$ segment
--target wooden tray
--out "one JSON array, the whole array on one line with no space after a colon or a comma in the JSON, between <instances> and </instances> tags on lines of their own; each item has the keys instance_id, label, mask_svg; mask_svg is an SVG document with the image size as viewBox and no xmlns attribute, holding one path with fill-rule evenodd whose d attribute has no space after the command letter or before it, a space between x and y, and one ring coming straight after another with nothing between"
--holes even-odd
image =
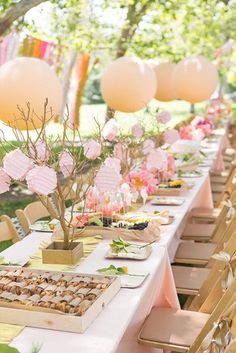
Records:
<instances>
[{"instance_id":1,"label":"wooden tray","mask_svg":"<svg viewBox=\"0 0 236 353\"><path fill-rule=\"evenodd\" d=\"M23 272L29 272L34 274L35 276L46 273L55 274L64 274L65 276L72 275L72 277L83 277L100 279L105 277L111 279L109 285L95 301L89 307L82 316L76 316L72 314L62 312L54 309L15 303L0 300L0 322L4 323L24 325L34 327L80 333L84 332L102 310L112 299L116 295L120 288L120 280L118 277L112 276L84 274L68 272L48 271L21 268ZM18 270L20 268L0 266L0 270Z\"/></svg>"},{"instance_id":2,"label":"wooden tray","mask_svg":"<svg viewBox=\"0 0 236 353\"><path fill-rule=\"evenodd\" d=\"M187 186L188 185L184 184L179 188L157 188L155 195L160 196L180 196L187 190Z\"/></svg>"}]
</instances>

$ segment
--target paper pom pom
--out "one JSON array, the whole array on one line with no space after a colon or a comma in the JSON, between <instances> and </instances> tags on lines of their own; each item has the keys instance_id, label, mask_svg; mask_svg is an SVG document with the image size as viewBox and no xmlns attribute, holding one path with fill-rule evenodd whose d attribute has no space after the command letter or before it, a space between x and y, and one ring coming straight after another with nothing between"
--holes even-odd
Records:
<instances>
[{"instance_id":1,"label":"paper pom pom","mask_svg":"<svg viewBox=\"0 0 236 353\"><path fill-rule=\"evenodd\" d=\"M65 151L60 154L59 160L59 164L61 171L63 174L65 178L69 176L72 172L74 168L74 162L72 157L70 153Z\"/></svg>"},{"instance_id":2,"label":"paper pom pom","mask_svg":"<svg viewBox=\"0 0 236 353\"><path fill-rule=\"evenodd\" d=\"M118 171L119 173L121 170L121 163L120 159L116 158L112 158L108 157L104 162L105 165Z\"/></svg>"},{"instance_id":3,"label":"paper pom pom","mask_svg":"<svg viewBox=\"0 0 236 353\"><path fill-rule=\"evenodd\" d=\"M157 117L157 121L160 123L165 124L171 120L171 114L167 111L163 111L159 113L158 113Z\"/></svg>"},{"instance_id":4,"label":"paper pom pom","mask_svg":"<svg viewBox=\"0 0 236 353\"><path fill-rule=\"evenodd\" d=\"M97 142L94 140L88 140L88 141L84 143L84 154L88 159L95 160L99 155L100 157L101 151L101 145Z\"/></svg>"},{"instance_id":5,"label":"paper pom pom","mask_svg":"<svg viewBox=\"0 0 236 353\"><path fill-rule=\"evenodd\" d=\"M152 151L155 147L155 143L152 141L154 140L148 139L145 142L144 140L143 147L143 154L146 155L151 152L151 149Z\"/></svg>"},{"instance_id":6,"label":"paper pom pom","mask_svg":"<svg viewBox=\"0 0 236 353\"><path fill-rule=\"evenodd\" d=\"M145 131L143 126L141 124L137 123L138 124L133 125L132 130L132 134L137 138L141 138L144 134Z\"/></svg>"},{"instance_id":7,"label":"paper pom pom","mask_svg":"<svg viewBox=\"0 0 236 353\"><path fill-rule=\"evenodd\" d=\"M119 187L122 180L122 178L120 174L116 169L112 168L109 166L103 165L98 172L95 178L95 184L100 192L117 192Z\"/></svg>"},{"instance_id":8,"label":"paper pom pom","mask_svg":"<svg viewBox=\"0 0 236 353\"><path fill-rule=\"evenodd\" d=\"M27 186L31 191L41 195L47 195L53 192L57 185L57 177L56 173L53 169L46 166L37 166L30 170L26 177Z\"/></svg>"},{"instance_id":9,"label":"paper pom pom","mask_svg":"<svg viewBox=\"0 0 236 353\"><path fill-rule=\"evenodd\" d=\"M33 168L33 162L22 152L18 149L17 149L6 154L3 160L3 166L6 173L12 178L16 180L24 180L25 177L28 171Z\"/></svg>"},{"instance_id":10,"label":"paper pom pom","mask_svg":"<svg viewBox=\"0 0 236 353\"><path fill-rule=\"evenodd\" d=\"M49 158L49 153L47 149L46 143L43 141L39 141L34 144L31 144L29 147L31 155L31 157L35 159L40 162L47 162Z\"/></svg>"},{"instance_id":11,"label":"paper pom pom","mask_svg":"<svg viewBox=\"0 0 236 353\"><path fill-rule=\"evenodd\" d=\"M117 135L119 131L119 127L117 121L114 119L110 119L105 125L102 132L102 136L105 137L103 138L111 142Z\"/></svg>"},{"instance_id":12,"label":"paper pom pom","mask_svg":"<svg viewBox=\"0 0 236 353\"><path fill-rule=\"evenodd\" d=\"M4 193L8 191L9 191L10 184L11 180L7 173L2 169L4 168L0 168L0 194Z\"/></svg>"},{"instance_id":13,"label":"paper pom pom","mask_svg":"<svg viewBox=\"0 0 236 353\"><path fill-rule=\"evenodd\" d=\"M159 149L155 149L157 150L152 150L147 157L147 161L146 166L149 171L161 170L165 170L167 168L168 158L167 153Z\"/></svg>"},{"instance_id":14,"label":"paper pom pom","mask_svg":"<svg viewBox=\"0 0 236 353\"><path fill-rule=\"evenodd\" d=\"M170 129L172 130L168 130L164 132L164 137L165 143L171 144L170 145L174 143L178 140L180 139L180 137L179 132L175 129Z\"/></svg>"}]
</instances>

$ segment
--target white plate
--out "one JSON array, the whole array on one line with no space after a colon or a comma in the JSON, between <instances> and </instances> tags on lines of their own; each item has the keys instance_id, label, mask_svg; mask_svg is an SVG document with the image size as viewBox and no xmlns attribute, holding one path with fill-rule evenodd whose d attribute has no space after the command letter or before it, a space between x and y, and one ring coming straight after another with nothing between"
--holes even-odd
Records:
<instances>
[{"instance_id":1,"label":"white plate","mask_svg":"<svg viewBox=\"0 0 236 353\"><path fill-rule=\"evenodd\" d=\"M30 225L30 229L31 231L46 232L53 232L52 228L51 230L49 226L51 224L57 225L55 224L58 222L52 221L46 221L40 220Z\"/></svg>"},{"instance_id":2,"label":"white plate","mask_svg":"<svg viewBox=\"0 0 236 353\"><path fill-rule=\"evenodd\" d=\"M105 258L112 259L129 259L140 260L144 260L148 258L152 251L152 247L150 246L149 245L140 249L135 244L132 246L128 247L128 249L126 250L133 248L134 251L132 253L131 251L126 253L126 252L113 253L111 248L110 247L105 255ZM136 249L137 251L137 252L135 251Z\"/></svg>"},{"instance_id":3,"label":"white plate","mask_svg":"<svg viewBox=\"0 0 236 353\"><path fill-rule=\"evenodd\" d=\"M151 201L151 205L156 205L173 206L178 206L182 205L185 201L185 199L184 198L166 197L157 197Z\"/></svg>"},{"instance_id":4,"label":"white plate","mask_svg":"<svg viewBox=\"0 0 236 353\"><path fill-rule=\"evenodd\" d=\"M144 274L135 274L123 275L119 276L121 281L121 288L136 288L141 286L148 276L150 274L148 273Z\"/></svg>"}]
</instances>

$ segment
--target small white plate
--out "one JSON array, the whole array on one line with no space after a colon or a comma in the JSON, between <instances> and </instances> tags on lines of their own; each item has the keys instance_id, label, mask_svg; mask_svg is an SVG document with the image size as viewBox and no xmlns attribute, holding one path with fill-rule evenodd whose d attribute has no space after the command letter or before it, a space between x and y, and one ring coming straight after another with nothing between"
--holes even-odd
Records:
<instances>
[{"instance_id":1,"label":"small white plate","mask_svg":"<svg viewBox=\"0 0 236 353\"><path fill-rule=\"evenodd\" d=\"M182 205L185 201L185 199L183 198L165 197L157 197L151 201L151 205L156 205L173 206L178 206Z\"/></svg>"},{"instance_id":2,"label":"small white plate","mask_svg":"<svg viewBox=\"0 0 236 353\"><path fill-rule=\"evenodd\" d=\"M139 248L139 247L134 244L134 245L131 246L126 250L130 249L131 251L129 252L125 252L113 253L111 248L110 247L105 255L105 258L112 259L126 259L143 260L147 259L150 255L152 251L152 247L150 246L149 245L140 249Z\"/></svg>"},{"instance_id":3,"label":"small white plate","mask_svg":"<svg viewBox=\"0 0 236 353\"><path fill-rule=\"evenodd\" d=\"M123 275L119 276L121 281L121 288L136 288L141 286L148 276L150 274L148 273L144 274L133 274Z\"/></svg>"},{"instance_id":4,"label":"small white plate","mask_svg":"<svg viewBox=\"0 0 236 353\"><path fill-rule=\"evenodd\" d=\"M48 221L40 220L30 225L30 229L31 231L44 232L52 232L54 231L50 228L50 224L52 224L56 225L56 222L54 221Z\"/></svg>"}]
</instances>

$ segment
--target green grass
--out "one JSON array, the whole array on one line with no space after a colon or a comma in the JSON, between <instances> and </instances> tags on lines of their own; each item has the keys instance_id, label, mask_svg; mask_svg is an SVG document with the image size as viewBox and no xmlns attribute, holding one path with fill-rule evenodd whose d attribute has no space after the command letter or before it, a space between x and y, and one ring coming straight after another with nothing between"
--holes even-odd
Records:
<instances>
[{"instance_id":1,"label":"green grass","mask_svg":"<svg viewBox=\"0 0 236 353\"><path fill-rule=\"evenodd\" d=\"M27 205L35 200L35 197L26 197L28 198L23 198L19 200L15 200L3 201L0 199L1 207L1 214L4 214L9 216L10 217L15 217L15 211L18 209L24 209Z\"/></svg>"}]
</instances>

